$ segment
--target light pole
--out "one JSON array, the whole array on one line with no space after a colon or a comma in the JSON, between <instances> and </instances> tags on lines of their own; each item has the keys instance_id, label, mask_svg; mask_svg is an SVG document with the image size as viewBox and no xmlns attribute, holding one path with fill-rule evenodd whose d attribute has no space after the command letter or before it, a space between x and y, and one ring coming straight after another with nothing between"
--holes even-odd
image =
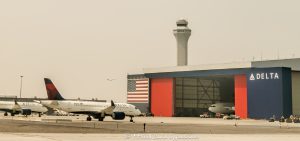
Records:
<instances>
[{"instance_id":1,"label":"light pole","mask_svg":"<svg viewBox=\"0 0 300 141\"><path fill-rule=\"evenodd\" d=\"M20 88L20 98L22 98L21 93L22 95L22 80L23 76L21 74L20 79L21 77Z\"/></svg>"}]
</instances>

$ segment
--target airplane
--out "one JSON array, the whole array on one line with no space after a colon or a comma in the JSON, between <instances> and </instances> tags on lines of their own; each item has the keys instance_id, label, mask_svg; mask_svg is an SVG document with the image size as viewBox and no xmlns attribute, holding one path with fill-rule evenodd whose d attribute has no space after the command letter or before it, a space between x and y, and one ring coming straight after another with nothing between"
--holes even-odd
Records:
<instances>
[{"instance_id":1,"label":"airplane","mask_svg":"<svg viewBox=\"0 0 300 141\"><path fill-rule=\"evenodd\" d=\"M216 104L212 104L208 109L210 112L224 114L231 114L235 112L235 108L233 103L214 103Z\"/></svg>"},{"instance_id":2,"label":"airplane","mask_svg":"<svg viewBox=\"0 0 300 141\"><path fill-rule=\"evenodd\" d=\"M16 114L21 114L27 116L27 115L31 115L33 113L38 113L40 118L41 116L41 114L47 112L48 110L47 108L42 105L35 102L17 102L16 100L14 101L0 101L0 110L5 112L4 115L4 116L8 116L8 111L13 117Z\"/></svg>"},{"instance_id":3,"label":"airplane","mask_svg":"<svg viewBox=\"0 0 300 141\"><path fill-rule=\"evenodd\" d=\"M133 122L133 117L141 115L141 111L134 106L135 105L124 103L114 103L112 100L110 103L104 102L89 101L77 100L65 100L56 88L52 81L48 78L44 78L45 83L47 92L48 100L41 100L40 103L45 106L48 107L55 109L61 110L69 113L80 114L84 114L88 115L87 119L85 120L90 121L92 120L91 116L96 119L100 121L104 120L105 116L110 116L115 120L121 120L125 119L125 115L130 117L130 122Z\"/></svg>"}]
</instances>

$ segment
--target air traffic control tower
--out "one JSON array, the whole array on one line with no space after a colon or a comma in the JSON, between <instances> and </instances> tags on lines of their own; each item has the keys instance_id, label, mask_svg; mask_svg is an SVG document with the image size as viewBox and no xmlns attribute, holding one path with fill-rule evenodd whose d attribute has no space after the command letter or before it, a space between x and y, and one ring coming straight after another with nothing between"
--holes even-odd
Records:
<instances>
[{"instance_id":1,"label":"air traffic control tower","mask_svg":"<svg viewBox=\"0 0 300 141\"><path fill-rule=\"evenodd\" d=\"M177 66L186 66L188 63L188 49L187 51L188 44L188 40L191 34L191 29L188 28L188 22L186 20L182 19L176 22L177 26L177 28L173 30L173 33L177 41Z\"/></svg>"}]
</instances>

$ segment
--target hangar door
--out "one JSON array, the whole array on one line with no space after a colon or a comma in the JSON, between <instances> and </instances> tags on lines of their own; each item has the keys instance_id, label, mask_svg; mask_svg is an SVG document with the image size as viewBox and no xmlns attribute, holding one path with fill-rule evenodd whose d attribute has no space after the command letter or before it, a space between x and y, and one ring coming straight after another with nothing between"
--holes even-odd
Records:
<instances>
[{"instance_id":1,"label":"hangar door","mask_svg":"<svg viewBox=\"0 0 300 141\"><path fill-rule=\"evenodd\" d=\"M208 107L212 104L220 102L233 102L234 98L234 94L233 89L234 89L232 77L200 77L196 78L175 78L175 91L174 104L175 110L174 112L175 116L198 116L203 113L208 111Z\"/></svg>"}]
</instances>

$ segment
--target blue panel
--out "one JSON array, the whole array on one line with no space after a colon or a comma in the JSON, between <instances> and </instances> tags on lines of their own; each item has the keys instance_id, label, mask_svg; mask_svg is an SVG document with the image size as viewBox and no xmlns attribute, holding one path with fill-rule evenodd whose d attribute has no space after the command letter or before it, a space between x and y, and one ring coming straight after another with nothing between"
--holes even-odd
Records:
<instances>
[{"instance_id":1,"label":"blue panel","mask_svg":"<svg viewBox=\"0 0 300 141\"><path fill-rule=\"evenodd\" d=\"M274 115L278 118L282 116L288 117L292 113L291 104L292 103L291 98L291 70L288 68L254 68L249 71L247 75L248 77L247 81L248 89L248 112L249 118L253 118L257 119L268 118L272 117Z\"/></svg>"},{"instance_id":2,"label":"blue panel","mask_svg":"<svg viewBox=\"0 0 300 141\"><path fill-rule=\"evenodd\" d=\"M179 77L199 77L208 76L225 75L231 75L242 74L246 74L249 70L249 68L241 68L239 69L225 69L211 70L207 70L189 71L175 72L155 73L151 73L145 74L146 77L151 78L162 78Z\"/></svg>"}]
</instances>

